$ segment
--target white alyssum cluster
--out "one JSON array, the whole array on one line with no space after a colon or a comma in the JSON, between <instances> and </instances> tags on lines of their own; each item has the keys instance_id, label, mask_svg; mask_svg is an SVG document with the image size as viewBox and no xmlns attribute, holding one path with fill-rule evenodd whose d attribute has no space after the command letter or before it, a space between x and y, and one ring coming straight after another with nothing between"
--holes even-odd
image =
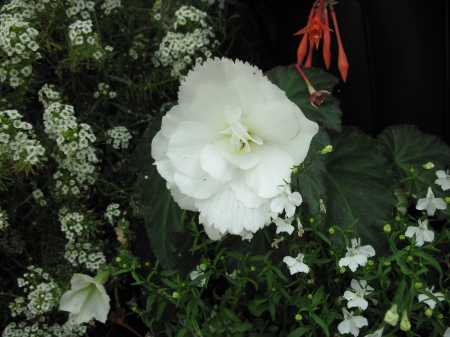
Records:
<instances>
[{"instance_id":1,"label":"white alyssum cluster","mask_svg":"<svg viewBox=\"0 0 450 337\"><path fill-rule=\"evenodd\" d=\"M11 316L14 317L24 314L29 319L36 317L52 310L54 306L58 304L61 295L61 291L51 276L47 273L43 272L42 268L38 268L34 266L29 266L28 269L23 278L18 278L18 286L22 289L26 296L16 298L15 301L10 303L9 307L11 310Z\"/></svg>"},{"instance_id":2,"label":"white alyssum cluster","mask_svg":"<svg viewBox=\"0 0 450 337\"><path fill-rule=\"evenodd\" d=\"M29 21L35 17L35 11L38 5L43 6L42 1L31 3L23 1L13 1L3 6L0 11L0 50L7 56L0 65L0 82L9 83L11 87L15 88L26 82L32 73L32 64L34 60L41 58L41 54L38 52L39 46L37 42L38 32Z\"/></svg>"},{"instance_id":3,"label":"white alyssum cluster","mask_svg":"<svg viewBox=\"0 0 450 337\"><path fill-rule=\"evenodd\" d=\"M129 142L129 141L132 137L131 133L130 132L126 127L122 126L117 126L107 131L106 135L108 136L107 144L111 144L112 142L112 146L116 149L120 149L122 148L124 149L128 148Z\"/></svg>"},{"instance_id":4,"label":"white alyssum cluster","mask_svg":"<svg viewBox=\"0 0 450 337\"><path fill-rule=\"evenodd\" d=\"M90 18L90 13L88 12L93 12L95 9L95 2L93 1L75 0L68 0L67 3L68 6L66 10L66 14L68 18L76 17L79 15L85 20L86 20Z\"/></svg>"},{"instance_id":5,"label":"white alyssum cluster","mask_svg":"<svg viewBox=\"0 0 450 337\"><path fill-rule=\"evenodd\" d=\"M8 218L5 211L0 208L0 230L4 230L5 229L9 226L8 219Z\"/></svg>"},{"instance_id":6,"label":"white alyssum cluster","mask_svg":"<svg viewBox=\"0 0 450 337\"><path fill-rule=\"evenodd\" d=\"M97 33L93 32L93 25L92 20L88 19L86 20L78 20L73 23L69 26L69 37L71 41L71 53L75 53L79 57L93 58L97 60L101 59L105 54L104 50L100 45Z\"/></svg>"},{"instance_id":7,"label":"white alyssum cluster","mask_svg":"<svg viewBox=\"0 0 450 337\"><path fill-rule=\"evenodd\" d=\"M122 5L121 0L105 0L103 4L99 7L104 10L104 14L106 15L110 15L112 11L113 12L118 8L122 7Z\"/></svg>"},{"instance_id":8,"label":"white alyssum cluster","mask_svg":"<svg viewBox=\"0 0 450 337\"><path fill-rule=\"evenodd\" d=\"M269 81L259 69L243 62L215 58L195 67L181 83L178 94L178 103L163 118L161 131L157 133L152 142L152 154L158 171L167 182L174 199L182 208L200 212L199 220L210 238L216 240L227 233L244 236L254 233L271 222L271 211L274 206L280 212L283 208L291 215L292 205L299 203L300 197L283 188L280 195L279 187L291 182L292 167L299 165L307 155L312 137L318 132L318 125L306 118L300 108L288 99L285 92Z\"/></svg>"},{"instance_id":9,"label":"white alyssum cluster","mask_svg":"<svg viewBox=\"0 0 450 337\"><path fill-rule=\"evenodd\" d=\"M83 265L90 270L98 270L102 264L106 263L106 258L102 252L97 250L91 243L86 241L89 237L89 235L96 226L94 222L85 215L78 212L70 212L65 208L60 210L59 219L61 223L61 230L69 241L65 247L66 251L64 256L74 267Z\"/></svg>"},{"instance_id":10,"label":"white alyssum cluster","mask_svg":"<svg viewBox=\"0 0 450 337\"><path fill-rule=\"evenodd\" d=\"M107 210L105 214L105 217L111 225L114 225L115 221L121 215L120 206L118 203L113 203L107 206Z\"/></svg>"},{"instance_id":11,"label":"white alyssum cluster","mask_svg":"<svg viewBox=\"0 0 450 337\"><path fill-rule=\"evenodd\" d=\"M45 152L45 150L35 138L32 125L21 120L22 116L15 110L6 110L4 111L0 111L0 157L4 163L9 160L20 164L23 163L26 165L34 165L40 163Z\"/></svg>"},{"instance_id":12,"label":"white alyssum cluster","mask_svg":"<svg viewBox=\"0 0 450 337\"><path fill-rule=\"evenodd\" d=\"M18 323L12 322L7 326L3 332L3 337L77 337L84 336L87 329L86 325L76 323L70 315L68 320L65 324L61 325L57 323L52 324L47 324L45 316L40 316L37 320L37 322L25 321Z\"/></svg>"},{"instance_id":13,"label":"white alyssum cluster","mask_svg":"<svg viewBox=\"0 0 450 337\"><path fill-rule=\"evenodd\" d=\"M32 194L33 197L40 206L44 206L47 205L47 201L45 200L43 192L39 189L37 189L33 191Z\"/></svg>"},{"instance_id":14,"label":"white alyssum cluster","mask_svg":"<svg viewBox=\"0 0 450 337\"><path fill-rule=\"evenodd\" d=\"M50 86L45 85L41 90L39 95L45 107L44 119L45 131L51 139L55 139L57 150L55 158L59 164L59 170L53 175L56 182L57 195L62 196L69 194L75 195L79 195L82 189L87 189L89 184L95 183L96 165L98 160L92 143L97 139L89 125L82 123L78 124L76 117L74 115L74 106L62 104L59 100L59 94L55 93Z\"/></svg>"},{"instance_id":15,"label":"white alyssum cluster","mask_svg":"<svg viewBox=\"0 0 450 337\"><path fill-rule=\"evenodd\" d=\"M140 55L145 60L147 54L146 50L150 44L150 40L147 38L142 34L136 34L133 39L132 46L129 51L128 53L134 61L138 59Z\"/></svg>"},{"instance_id":16,"label":"white alyssum cluster","mask_svg":"<svg viewBox=\"0 0 450 337\"><path fill-rule=\"evenodd\" d=\"M102 82L98 84L98 91L95 91L94 93L94 97L97 98L101 96L99 95L109 95L110 98L115 98L117 95L117 93L113 91L109 91L110 85Z\"/></svg>"},{"instance_id":17,"label":"white alyssum cluster","mask_svg":"<svg viewBox=\"0 0 450 337\"><path fill-rule=\"evenodd\" d=\"M216 36L212 31L212 27L208 26L205 21L207 14L191 6L182 6L175 12L176 20L173 25L174 29L179 32L171 32L170 30L160 43L159 50L155 52L154 57L152 57L152 61L156 67L161 66L165 67L172 66L171 76L178 77L186 73L191 67L207 58L212 56L211 49L213 49L220 43L216 40L211 42Z\"/></svg>"}]
</instances>

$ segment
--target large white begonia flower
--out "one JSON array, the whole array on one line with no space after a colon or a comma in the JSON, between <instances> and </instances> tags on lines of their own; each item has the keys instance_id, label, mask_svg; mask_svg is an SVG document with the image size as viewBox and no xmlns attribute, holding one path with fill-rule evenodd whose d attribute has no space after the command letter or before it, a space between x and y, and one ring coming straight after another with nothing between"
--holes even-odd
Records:
<instances>
[{"instance_id":1,"label":"large white begonia flower","mask_svg":"<svg viewBox=\"0 0 450 337\"><path fill-rule=\"evenodd\" d=\"M93 278L87 275L81 274L74 274L71 280L71 289L63 294L60 301L60 310L67 311L71 313L76 323L87 323L93 318L103 323L106 321L110 306L110 298L107 294L103 285L110 273L109 271L104 271Z\"/></svg>"},{"instance_id":2,"label":"large white begonia flower","mask_svg":"<svg viewBox=\"0 0 450 337\"><path fill-rule=\"evenodd\" d=\"M162 120L162 127L152 141L152 156L159 172L167 182L174 198L181 208L200 212L202 222L209 237L216 240L225 234L254 233L270 221L270 206L273 199L279 195L278 186L290 182L292 167L300 164L307 154L312 137L318 132L318 125L307 119L299 108L287 98L285 92L269 81L258 68L242 62L215 58L196 65L180 85L178 96L178 105L172 108Z\"/></svg>"}]
</instances>

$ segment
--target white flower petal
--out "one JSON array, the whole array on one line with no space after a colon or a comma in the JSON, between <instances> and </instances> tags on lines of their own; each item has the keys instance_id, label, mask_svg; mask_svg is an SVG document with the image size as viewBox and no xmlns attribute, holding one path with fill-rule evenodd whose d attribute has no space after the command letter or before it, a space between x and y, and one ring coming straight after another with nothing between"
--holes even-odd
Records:
<instances>
[{"instance_id":1,"label":"white flower petal","mask_svg":"<svg viewBox=\"0 0 450 337\"><path fill-rule=\"evenodd\" d=\"M209 174L215 179L220 181L220 182L224 183L232 179L234 174L234 168L230 166L228 162L220 148L211 144L207 144L203 149L200 154L200 163L203 170Z\"/></svg>"},{"instance_id":2,"label":"white flower petal","mask_svg":"<svg viewBox=\"0 0 450 337\"><path fill-rule=\"evenodd\" d=\"M178 187L174 186L173 185L170 189L170 190L175 202L177 202L180 208L192 211L197 211L197 209L195 206L195 199L182 193L181 192Z\"/></svg>"},{"instance_id":3,"label":"white flower petal","mask_svg":"<svg viewBox=\"0 0 450 337\"><path fill-rule=\"evenodd\" d=\"M248 170L254 167L260 163L263 156L263 147L257 144L251 143L249 152L243 151L236 153L224 153L224 155L228 161L239 168L243 170Z\"/></svg>"},{"instance_id":4,"label":"white flower petal","mask_svg":"<svg viewBox=\"0 0 450 337\"><path fill-rule=\"evenodd\" d=\"M220 191L223 185L220 181L214 180L211 176L207 175L194 179L182 174L177 171L174 176L174 181L176 185L182 193L193 198L200 199L204 199L209 198Z\"/></svg>"},{"instance_id":5,"label":"white flower petal","mask_svg":"<svg viewBox=\"0 0 450 337\"><path fill-rule=\"evenodd\" d=\"M155 135L152 141L151 149L151 155L155 160L155 164L157 167L158 173L167 181L172 184L174 179L175 169L172 162L166 153L167 153L169 139L164 137L161 131Z\"/></svg>"},{"instance_id":6,"label":"white flower petal","mask_svg":"<svg viewBox=\"0 0 450 337\"><path fill-rule=\"evenodd\" d=\"M264 198L271 198L275 196L279 193L277 186L284 184L284 181L290 181L291 169L294 165L292 157L283 151L270 146L264 145L262 147L263 151L263 155L259 165L247 171L246 172L246 182L258 195Z\"/></svg>"},{"instance_id":7,"label":"white flower petal","mask_svg":"<svg viewBox=\"0 0 450 337\"><path fill-rule=\"evenodd\" d=\"M447 207L447 203L441 198L434 198L433 203L436 208L441 210L445 210Z\"/></svg>"},{"instance_id":8,"label":"white flower petal","mask_svg":"<svg viewBox=\"0 0 450 337\"><path fill-rule=\"evenodd\" d=\"M267 202L267 199L259 197L245 182L245 172L240 171L235 174L233 180L229 184L233 191L238 201L242 202L246 207L251 208L258 208Z\"/></svg>"},{"instance_id":9,"label":"white flower petal","mask_svg":"<svg viewBox=\"0 0 450 337\"><path fill-rule=\"evenodd\" d=\"M258 208L247 208L242 202L238 201L234 193L230 187L229 187L207 199L201 200L197 200L195 204L206 220L222 233L227 231L231 234L237 235L242 232L243 229L253 233L262 228L266 222L270 221L269 214L269 203L264 204Z\"/></svg>"}]
</instances>

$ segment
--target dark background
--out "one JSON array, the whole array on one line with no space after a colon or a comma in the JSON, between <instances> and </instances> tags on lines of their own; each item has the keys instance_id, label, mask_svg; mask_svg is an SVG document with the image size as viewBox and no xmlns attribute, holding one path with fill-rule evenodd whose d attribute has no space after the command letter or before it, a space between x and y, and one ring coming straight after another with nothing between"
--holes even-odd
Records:
<instances>
[{"instance_id":1,"label":"dark background","mask_svg":"<svg viewBox=\"0 0 450 337\"><path fill-rule=\"evenodd\" d=\"M450 0L341 0L335 7L340 33L350 66L346 83L339 82L333 93L341 102L344 125L355 125L368 134L375 136L388 126L400 124L414 124L423 132L436 135L450 145L450 95L449 38ZM301 37L292 35L306 25L313 0L268 1L241 1L234 4L236 11L240 14L239 23L243 25L229 56L249 61L266 71L278 65L288 65L296 62L296 53ZM337 43L334 32L331 37L332 52L331 73L340 78L337 66ZM325 68L322 59L320 47L313 60L313 66Z\"/></svg>"}]
</instances>

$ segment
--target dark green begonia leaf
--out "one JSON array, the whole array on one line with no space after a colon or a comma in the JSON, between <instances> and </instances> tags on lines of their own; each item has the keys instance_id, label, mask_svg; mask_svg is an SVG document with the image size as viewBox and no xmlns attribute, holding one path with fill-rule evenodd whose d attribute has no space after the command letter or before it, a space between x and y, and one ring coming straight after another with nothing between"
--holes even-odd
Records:
<instances>
[{"instance_id":1,"label":"dark green begonia leaf","mask_svg":"<svg viewBox=\"0 0 450 337\"><path fill-rule=\"evenodd\" d=\"M346 229L351 224L358 220L353 229L352 237L361 237L361 245L371 244L379 254L386 248L388 243L383 233L383 225L392 218L392 211L396 201L393 193L394 189L394 178L387 162L383 156L376 141L353 127L344 127L340 133L330 132L330 137L333 151L328 154L325 177L325 185L327 193L325 225L329 227L336 225Z\"/></svg>"},{"instance_id":2,"label":"dark green begonia leaf","mask_svg":"<svg viewBox=\"0 0 450 337\"><path fill-rule=\"evenodd\" d=\"M288 98L297 105L299 106L307 118L320 124L327 128L339 131L341 127L341 117L342 113L339 108L337 99L330 94L324 93L326 98L324 103L318 108L313 107L310 102L310 96L307 85L296 69L294 65L286 67L277 67L266 73L271 82L275 84L281 89L285 91ZM316 90L325 90L330 92L335 84L338 83L338 79L319 68L301 68L309 80Z\"/></svg>"},{"instance_id":3,"label":"dark green begonia leaf","mask_svg":"<svg viewBox=\"0 0 450 337\"><path fill-rule=\"evenodd\" d=\"M444 198L450 194L450 191L443 191L441 187L434 182L437 180L436 171L441 170L447 171L450 160L450 147L445 144L442 140L435 136L424 134L415 126L408 125L390 126L382 132L378 137L383 152L391 164L397 181L406 193L412 192L419 198L425 198L426 196L428 187L431 187L436 198ZM414 168L414 174L418 175L416 180L404 180L411 176L410 167ZM428 170L423 168L423 165L429 162L434 163L434 168Z\"/></svg>"}]
</instances>

